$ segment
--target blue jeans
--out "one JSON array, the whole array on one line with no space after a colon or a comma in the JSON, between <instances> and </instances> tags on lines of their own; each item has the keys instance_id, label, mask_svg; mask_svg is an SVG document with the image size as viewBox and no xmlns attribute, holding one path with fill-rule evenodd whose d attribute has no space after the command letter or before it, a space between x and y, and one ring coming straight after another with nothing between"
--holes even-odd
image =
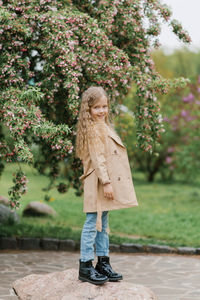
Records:
<instances>
[{"instance_id":1,"label":"blue jeans","mask_svg":"<svg viewBox=\"0 0 200 300\"><path fill-rule=\"evenodd\" d=\"M96 230L97 213L96 212L92 213L86 213L86 220L84 225L83 228L81 236L80 255L80 260L84 262L90 260L94 260L94 243L96 247L96 255L99 256L109 256L109 239L107 231L106 231L108 223L108 211L104 211L103 213L102 211L102 231L100 232Z\"/></svg>"}]
</instances>

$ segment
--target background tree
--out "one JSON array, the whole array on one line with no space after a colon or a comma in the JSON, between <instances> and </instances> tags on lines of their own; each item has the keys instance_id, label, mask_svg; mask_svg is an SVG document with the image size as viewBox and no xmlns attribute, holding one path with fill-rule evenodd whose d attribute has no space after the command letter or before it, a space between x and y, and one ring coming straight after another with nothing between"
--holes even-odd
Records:
<instances>
[{"instance_id":1,"label":"background tree","mask_svg":"<svg viewBox=\"0 0 200 300\"><path fill-rule=\"evenodd\" d=\"M48 165L50 170L48 174L52 181L59 175L59 161L65 159L73 169L69 174L68 179L75 188L79 187L78 177L80 170L80 162L73 157L73 147L75 135L74 125L76 124L81 92L91 85L102 85L107 91L111 99L113 113L117 102L122 102L132 82L136 82L137 105L135 114L137 123L137 146L146 151L153 152L157 141L163 129L159 117L159 103L157 103L155 94L159 92L164 93L170 86L178 86L186 81L182 80L164 80L155 70L150 54L150 47L158 45L157 37L160 31L160 21L167 22L175 34L186 43L190 42L190 38L177 21L171 19L171 13L166 5L161 4L159 0L125 0L86 1L66 0L59 1L51 0L23 0L19 2L15 0L2 0L0 14L0 48L1 52L0 61L1 70L0 81L1 94L0 99L1 147L1 161L13 162L14 161L31 163L42 173ZM20 195L26 191L26 177L21 169L14 176L15 186L10 190L12 207L19 206ZM61 191L65 191L68 187L62 183L57 187ZM37 157L33 156L33 147L37 147L39 153Z\"/></svg>"},{"instance_id":2,"label":"background tree","mask_svg":"<svg viewBox=\"0 0 200 300\"><path fill-rule=\"evenodd\" d=\"M172 54L166 54L163 49L155 50L152 53L152 57L155 64L155 67L158 72L165 78L173 78L182 76L190 79L195 81L197 77L200 73L200 51L194 51L190 50L186 47L182 47L182 48L174 50Z\"/></svg>"}]
</instances>

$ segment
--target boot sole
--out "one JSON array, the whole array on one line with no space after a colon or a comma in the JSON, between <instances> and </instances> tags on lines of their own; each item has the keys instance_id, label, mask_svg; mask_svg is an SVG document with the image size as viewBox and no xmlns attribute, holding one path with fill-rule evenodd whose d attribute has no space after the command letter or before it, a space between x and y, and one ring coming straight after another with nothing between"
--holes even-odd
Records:
<instances>
[{"instance_id":1,"label":"boot sole","mask_svg":"<svg viewBox=\"0 0 200 300\"><path fill-rule=\"evenodd\" d=\"M122 278L113 279L109 278L109 282L115 282L123 280L123 276Z\"/></svg>"},{"instance_id":2,"label":"boot sole","mask_svg":"<svg viewBox=\"0 0 200 300\"><path fill-rule=\"evenodd\" d=\"M109 279L108 278L103 281L99 282L95 282L90 280L91 279L87 279L83 277L79 276L78 279L84 282L88 282L96 285L101 285L109 281Z\"/></svg>"}]
</instances>

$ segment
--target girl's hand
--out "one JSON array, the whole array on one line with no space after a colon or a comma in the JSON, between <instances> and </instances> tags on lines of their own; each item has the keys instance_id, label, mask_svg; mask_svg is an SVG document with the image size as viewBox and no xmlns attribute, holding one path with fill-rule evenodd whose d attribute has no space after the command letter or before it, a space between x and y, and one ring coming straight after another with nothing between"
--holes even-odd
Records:
<instances>
[{"instance_id":1,"label":"girl's hand","mask_svg":"<svg viewBox=\"0 0 200 300\"><path fill-rule=\"evenodd\" d=\"M112 186L110 183L105 184L103 185L104 197L110 200L114 200L114 196Z\"/></svg>"}]
</instances>

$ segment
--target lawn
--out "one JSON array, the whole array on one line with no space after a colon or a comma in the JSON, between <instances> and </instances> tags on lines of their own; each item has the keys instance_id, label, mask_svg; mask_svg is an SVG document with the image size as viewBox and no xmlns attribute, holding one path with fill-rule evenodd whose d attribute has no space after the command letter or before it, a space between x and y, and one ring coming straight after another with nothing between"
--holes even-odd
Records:
<instances>
[{"instance_id":1,"label":"lawn","mask_svg":"<svg viewBox=\"0 0 200 300\"><path fill-rule=\"evenodd\" d=\"M199 208L200 204L200 188L198 184L187 184L179 182L174 182L166 184L162 183L158 179L153 183L147 183L142 173L135 173L133 178L139 206L127 209L123 209L110 212L109 218L110 222L111 242L119 243L123 241L146 244L148 243L167 244L173 246L189 246L200 247L200 212ZM48 180L45 176L39 175L36 171L23 164L23 170L27 173L29 180L27 194L22 198L21 207L17 212L21 217L21 223L17 225L8 224L0 227L0 236L17 236L54 237L64 239L69 237L79 241L81 231L85 218L82 208L83 197L77 197L72 188L65 194L59 194L55 188L50 191L49 196L55 200L47 203L55 209L57 213L57 217L22 217L23 208L31 201L44 201L44 197L46 193L41 189L48 185ZM12 175L17 165L7 165L0 182L0 195L7 196L7 190L12 184Z\"/></svg>"}]
</instances>

